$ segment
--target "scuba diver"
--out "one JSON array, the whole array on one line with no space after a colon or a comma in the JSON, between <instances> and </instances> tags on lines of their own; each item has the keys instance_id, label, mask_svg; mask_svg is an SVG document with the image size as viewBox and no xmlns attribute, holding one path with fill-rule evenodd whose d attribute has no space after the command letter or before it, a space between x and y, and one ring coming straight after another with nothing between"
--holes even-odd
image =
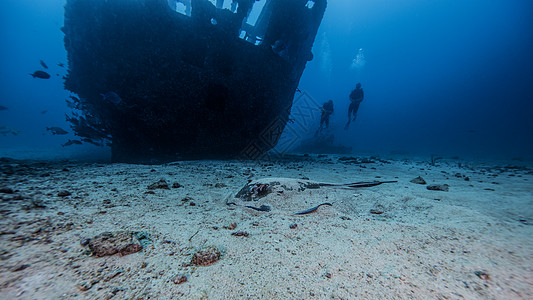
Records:
<instances>
[{"instance_id":1,"label":"scuba diver","mask_svg":"<svg viewBox=\"0 0 533 300\"><path fill-rule=\"evenodd\" d=\"M355 89L351 92L349 96L350 100L350 103L348 111L348 121L345 127L345 131L349 126L352 120L352 114L353 116L353 121L355 121L356 120L357 112L359 108L360 103L363 101L364 97L364 92L362 88L361 87L361 83L357 83Z\"/></svg>"},{"instance_id":2,"label":"scuba diver","mask_svg":"<svg viewBox=\"0 0 533 300\"><path fill-rule=\"evenodd\" d=\"M331 114L333 114L334 110L333 106L333 102L334 101L330 100L329 101L324 103L322 107L320 108L321 112L321 116L320 125L319 129L316 131L315 136L317 136L323 129L327 129L329 126L329 119Z\"/></svg>"}]
</instances>

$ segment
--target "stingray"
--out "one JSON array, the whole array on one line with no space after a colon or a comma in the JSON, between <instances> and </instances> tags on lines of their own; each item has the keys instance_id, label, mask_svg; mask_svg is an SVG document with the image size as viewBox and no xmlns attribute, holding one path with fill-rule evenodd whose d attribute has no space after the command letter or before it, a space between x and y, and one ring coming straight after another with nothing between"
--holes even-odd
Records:
<instances>
[{"instance_id":1,"label":"stingray","mask_svg":"<svg viewBox=\"0 0 533 300\"><path fill-rule=\"evenodd\" d=\"M306 207L312 206L306 203L318 201L312 201L327 198L328 194L331 194L331 189L343 189L354 190L360 188L377 186L386 183L393 183L398 181L367 181L347 183L329 183L287 178L265 178L252 181L247 184L236 193L232 201L230 196L226 201L226 205L232 205L244 207L258 211L267 212L271 211L273 206L278 209L284 209L294 211L292 215L303 215L315 212L321 205L334 206L331 202L326 202L307 208ZM293 199L299 199L302 201L296 201ZM300 196L305 194L305 197Z\"/></svg>"}]
</instances>

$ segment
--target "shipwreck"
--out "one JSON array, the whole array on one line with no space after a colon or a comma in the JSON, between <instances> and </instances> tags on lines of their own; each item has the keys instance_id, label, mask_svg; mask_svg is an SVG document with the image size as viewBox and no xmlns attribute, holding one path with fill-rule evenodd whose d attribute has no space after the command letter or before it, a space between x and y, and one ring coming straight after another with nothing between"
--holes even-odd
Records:
<instances>
[{"instance_id":1,"label":"shipwreck","mask_svg":"<svg viewBox=\"0 0 533 300\"><path fill-rule=\"evenodd\" d=\"M113 162L143 162L193 158L233 158L256 159L275 146L288 121L293 99L306 64L313 56L311 49L326 7L326 0L67 0L65 7L64 42L68 57L68 72L65 78L65 88L75 94L69 104L74 109L67 119L82 141L97 144L110 143ZM249 20L250 13L258 15L254 23Z\"/></svg>"}]
</instances>

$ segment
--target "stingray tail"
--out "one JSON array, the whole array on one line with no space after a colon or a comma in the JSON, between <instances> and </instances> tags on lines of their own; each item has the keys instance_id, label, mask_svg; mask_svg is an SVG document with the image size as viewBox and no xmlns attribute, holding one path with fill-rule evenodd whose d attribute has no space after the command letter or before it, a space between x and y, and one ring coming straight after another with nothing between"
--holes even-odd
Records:
<instances>
[{"instance_id":1,"label":"stingray tail","mask_svg":"<svg viewBox=\"0 0 533 300\"><path fill-rule=\"evenodd\" d=\"M370 187L371 187L383 184L384 183L395 183L398 181L372 181L370 182L360 182L350 183L346 184L334 185L335 186L350 188Z\"/></svg>"}]
</instances>

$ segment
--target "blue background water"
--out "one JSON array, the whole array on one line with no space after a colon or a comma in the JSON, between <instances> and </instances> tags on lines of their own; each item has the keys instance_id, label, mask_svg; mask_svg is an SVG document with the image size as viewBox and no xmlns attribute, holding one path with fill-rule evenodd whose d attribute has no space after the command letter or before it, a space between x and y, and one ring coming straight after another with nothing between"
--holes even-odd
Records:
<instances>
[{"instance_id":1,"label":"blue background water","mask_svg":"<svg viewBox=\"0 0 533 300\"><path fill-rule=\"evenodd\" d=\"M335 134L337 142L352 146L356 153L386 153L394 151L464 155L492 155L510 158L515 156L532 157L533 151L533 1L527 0L499 1L465 0L330 0L315 43L314 60L309 63L299 87L308 92L320 104L328 99L334 99L335 109L330 130ZM0 153L22 148L39 150L50 149L62 154L80 151L102 151L92 146L73 146L63 149L60 144L75 136L52 136L45 130L45 126L58 126L68 129L64 114L70 112L65 103L68 92L64 91L61 77L67 72L56 63L67 63L61 32L64 0L2 0L0 4L0 60L0 105L10 108L0 112L0 124L20 131L19 135L0 136ZM366 99L361 105L357 120L347 131L343 130L347 117L348 95L357 82L362 82ZM32 79L28 74L40 68L39 59L47 62L52 79L47 80ZM363 52L366 63L355 68L350 67L360 48ZM318 124L308 124L310 132L314 132Z\"/></svg>"}]
</instances>

